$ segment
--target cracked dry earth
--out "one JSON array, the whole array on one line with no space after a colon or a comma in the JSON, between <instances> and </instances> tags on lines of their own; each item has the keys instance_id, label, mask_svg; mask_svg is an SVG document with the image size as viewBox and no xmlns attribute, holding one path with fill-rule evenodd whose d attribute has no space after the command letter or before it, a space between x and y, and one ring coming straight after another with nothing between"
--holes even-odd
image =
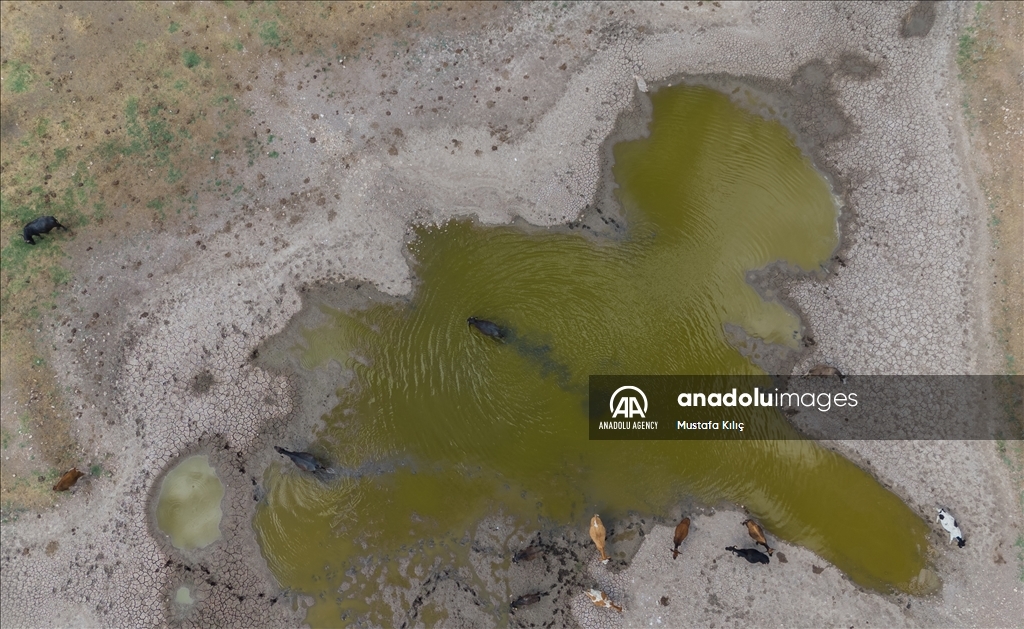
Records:
<instances>
[{"instance_id":1,"label":"cracked dry earth","mask_svg":"<svg viewBox=\"0 0 1024 629\"><path fill-rule=\"evenodd\" d=\"M247 86L232 97L246 113L240 137L262 137L264 154L251 161L227 140L219 159L192 156L185 184L231 175L241 195L205 194L193 213L139 221L126 203L99 224L83 225L61 241L73 275L39 325L57 386L74 418L70 431L88 459L104 461L109 474L86 479L48 509L24 512L2 527L2 612L4 626L285 626L301 624L309 598L282 590L268 571L252 532L253 498L276 438L314 425L314 409L301 407L295 383L254 363L259 347L302 309L305 286L349 280L369 283L387 295L406 295L414 285L404 253L413 226L470 214L491 225L520 218L542 227L572 222L605 197L606 149L618 122L641 120L645 95L638 89L689 80L753 95L739 103L785 122L841 199L842 261L826 279L776 279L772 289L801 313L816 343L799 367L823 361L852 373L986 373L995 369L987 312L990 297L977 263L990 247L962 115L955 59L957 34L970 17L966 4L649 3L440 5L420 14L410 5L340 7L323 28L362 19L348 53L328 53L314 16L297 10L277 17L281 33L296 33L286 45L262 48L251 32L238 51L201 51L212 65L223 64ZM653 526L627 566L586 565L570 582L601 587L626 608L622 614L593 607L581 592L562 599L556 626L719 625L852 626L1020 626L1024 597L1014 545L1022 534L1018 479L989 442L846 442L831 445L864 466L929 521L935 504L952 505L972 538L963 551L950 550L936 530L934 564L945 585L926 599L863 591L809 551L778 542L787 560L757 574L722 551L743 515L734 508L696 514L684 557L669 559L671 527ZM221 539L202 551L177 551L152 523L153 502L162 477L178 459L206 453L226 487ZM197 5L169 16L145 7L121 8L128 24L177 19L197 38L246 28L236 9ZM447 623L459 627L495 624L452 594ZM24 107L4 110L5 143L28 124ZM75 6L80 32L97 29L104 6ZM18 18L5 4L4 39L17 38ZM182 584L192 591L191 607L171 602ZM4 196L23 192L4 175ZM145 189L148 174L135 171L137 190ZM5 43L4 61L18 45Z\"/></svg>"}]
</instances>

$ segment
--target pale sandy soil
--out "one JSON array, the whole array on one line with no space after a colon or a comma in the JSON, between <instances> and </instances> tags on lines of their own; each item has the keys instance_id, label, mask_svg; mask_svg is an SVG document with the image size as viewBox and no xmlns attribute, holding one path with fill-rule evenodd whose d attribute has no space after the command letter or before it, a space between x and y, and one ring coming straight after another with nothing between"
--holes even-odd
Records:
<instances>
[{"instance_id":1,"label":"pale sandy soil","mask_svg":"<svg viewBox=\"0 0 1024 629\"><path fill-rule=\"evenodd\" d=\"M301 597L284 596L264 563L252 532L253 485L266 467L273 438L311 422L294 383L253 363L253 351L301 310L304 286L339 280L369 282L385 294L404 295L414 284L403 252L412 226L470 213L485 223L561 224L575 219L603 194L604 150L618 120L635 125L645 103L636 76L652 87L687 80L746 87L786 122L841 199L842 260L827 278L779 280L775 291L802 314L815 346L797 367L824 361L853 373L1004 373L1020 355L1020 215L1021 139L1020 4L1009 4L989 16L988 58L971 61L976 79L958 80L959 36L975 19L973 5L853 4L651 3L394 6L346 5L257 17L218 5L3 5L3 243L16 239L19 225L5 206L23 203L45 172L36 168L65 146L87 158L105 137L132 129L124 110L126 97L183 117L207 143L170 157L177 170L141 152L122 164L81 161L108 213L61 236L67 276L53 269L30 277L5 267L4 291L19 303L55 292L52 309L37 315L5 305L2 420L5 432L0 606L4 626L296 625L302 619ZM574 582L604 587L627 611L596 610L578 593L566 601L558 626L1020 626L1024 617L1020 445L979 442L845 442L831 445L865 466L930 521L937 503L954 509L971 542L963 549L947 546L937 526L933 538L942 591L923 599L863 591L809 551L778 542L788 561L757 572L720 550L743 539L738 508L697 514L681 560L670 559L670 529L655 526L621 572L591 564ZM224 539L195 554L176 552L150 522L153 492L170 464L194 452L208 453L226 485ZM68 494L49 496L53 473L72 464L97 470ZM205 57L179 98L162 83L188 56L181 49ZM449 625L480 626L496 622L453 599ZM18 59L29 59L37 87L13 91ZM186 609L169 602L179 585L191 587L197 603ZM223 118L206 97L227 86ZM54 169L55 180L77 185L67 166ZM169 199L199 199L176 215ZM1002 109L976 104L991 89ZM245 149L257 137L255 160Z\"/></svg>"}]
</instances>

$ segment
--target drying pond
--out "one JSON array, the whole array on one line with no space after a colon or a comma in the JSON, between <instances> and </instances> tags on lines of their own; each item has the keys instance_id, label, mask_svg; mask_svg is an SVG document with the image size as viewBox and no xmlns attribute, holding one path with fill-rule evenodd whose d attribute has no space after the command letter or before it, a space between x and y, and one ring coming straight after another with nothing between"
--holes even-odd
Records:
<instances>
[{"instance_id":1,"label":"drying pond","mask_svg":"<svg viewBox=\"0 0 1024 629\"><path fill-rule=\"evenodd\" d=\"M177 548L187 550L205 547L220 537L220 524L222 516L221 501L225 493L224 485L218 477L207 456L193 456L184 460L169 472L163 480L158 498L156 514L159 528L170 537L172 544Z\"/></svg>"},{"instance_id":2,"label":"drying pond","mask_svg":"<svg viewBox=\"0 0 1024 629\"><path fill-rule=\"evenodd\" d=\"M379 586L407 584L407 576L464 560L466 540L482 517L495 513L510 515L525 527L573 525L583 531L595 511L608 522L631 511L667 518L684 498L742 503L775 535L814 550L866 587L910 589L925 564L927 525L891 493L850 462L809 442L589 442L586 417L586 387L589 374L754 374L760 372L725 340L723 324L737 324L755 337L792 347L799 341L799 320L780 305L763 301L744 280L745 272L779 260L809 271L827 260L837 244L836 209L827 184L794 144L784 127L739 110L725 95L700 87L673 87L652 94L654 110L649 137L616 145L614 175L629 228L624 239L606 242L565 233L531 233L511 227L490 228L459 221L420 232L412 248L419 285L409 306L382 305L356 312L326 311L331 324L304 332L303 365L314 370L334 359L355 372L355 385L343 391L315 444L342 470L377 468L379 473L345 475L327 484L276 465L266 472L267 499L254 521L268 564L285 586L317 596L307 619L316 627L363 615L389 625ZM499 344L467 328L467 316L493 319L514 331L509 343Z\"/></svg>"}]
</instances>

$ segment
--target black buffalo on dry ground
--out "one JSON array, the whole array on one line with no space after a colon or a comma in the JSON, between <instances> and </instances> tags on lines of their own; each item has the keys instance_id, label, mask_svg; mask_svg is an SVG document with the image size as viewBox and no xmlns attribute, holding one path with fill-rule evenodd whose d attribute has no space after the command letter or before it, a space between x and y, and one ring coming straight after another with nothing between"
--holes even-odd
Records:
<instances>
[{"instance_id":1,"label":"black buffalo on dry ground","mask_svg":"<svg viewBox=\"0 0 1024 629\"><path fill-rule=\"evenodd\" d=\"M37 218L25 225L23 229L23 237L26 242L31 245L35 245L34 237L40 236L41 234L48 233L55 228L60 228L67 231L67 228L61 224L54 216L43 216Z\"/></svg>"},{"instance_id":2,"label":"black buffalo on dry ground","mask_svg":"<svg viewBox=\"0 0 1024 629\"><path fill-rule=\"evenodd\" d=\"M770 560L768 556L756 549L752 548L737 549L737 548L733 546L725 547L725 550L731 551L737 555L744 558L750 563L754 564L759 563L764 564L768 564Z\"/></svg>"}]
</instances>

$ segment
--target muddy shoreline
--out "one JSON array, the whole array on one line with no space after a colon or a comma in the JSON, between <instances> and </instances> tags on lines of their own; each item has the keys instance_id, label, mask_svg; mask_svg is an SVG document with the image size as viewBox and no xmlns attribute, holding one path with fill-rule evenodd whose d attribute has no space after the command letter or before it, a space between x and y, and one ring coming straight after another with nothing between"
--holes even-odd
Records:
<instances>
[{"instance_id":1,"label":"muddy shoreline","mask_svg":"<svg viewBox=\"0 0 1024 629\"><path fill-rule=\"evenodd\" d=\"M296 625L312 600L280 589L259 552L251 526L261 478L280 440L307 441L344 373L326 368L319 383L299 385L260 348L310 307L309 287L360 283L384 299L403 299L414 287L405 250L413 226L471 214L484 225L524 221L539 228L578 229L583 225L615 237L607 157L615 131L641 134L645 100L634 75L653 87L689 77L725 87L747 83L794 134L842 201L840 250L821 276L789 277L771 269L750 278L766 297L780 299L800 315L814 344L774 365L800 372L813 360L854 373L1000 373L991 323L988 210L970 161L978 151L960 106L956 39L972 18L967 5L758 4L713 3L544 6L483 4L422 11L410 5L278 9L101 5L71 8L10 3L4 9L4 243L18 235L8 199L26 199L44 177L105 196L105 216L79 214L73 235L61 241L72 270L50 267L29 278L5 264L5 301L57 292L52 310L31 321L40 338L17 346L5 335L3 423L21 446L5 449L2 612L10 626ZM541 534L584 566L564 583L601 585L627 608L614 617L568 589L544 603L560 610L555 626L710 625L735 620L757 625L1012 626L1024 615L1014 544L1024 532L1014 481L1022 454L987 442L840 442L828 446L859 462L930 522L936 503L953 508L971 540L965 550L949 550L939 529L932 537L943 593L914 599L861 591L807 550L779 543L789 562L755 574L722 557L739 510L695 516L685 562L669 558L671 527L642 522L645 544L623 539L621 572L590 564L584 530ZM195 556L176 552L150 524L154 490L173 463L195 452L210 454L226 486L222 540ZM8 496L31 496L16 475L35 477L31 436L46 444L41 424L19 433L19 416L37 407L49 385L68 418L66 461L88 460L99 471L67 494L34 510L12 507ZM159 156L108 159L89 146L176 121L204 142L171 151L169 172ZM436 621L459 627L494 625L454 577L435 587ZM49 157L71 146L86 176L59 162L49 171L32 170L31 154ZM532 534L510 529L496 536L480 530L480 547L519 548ZM355 305L364 288L332 288L334 303ZM191 607L172 602L182 584L194 589ZM101 41L130 61L112 65ZM132 124L130 98L150 125ZM192 91L226 93L218 106ZM210 120L229 120L216 143ZM308 42L332 40L341 40L329 53ZM171 206L179 187L184 204L178 215ZM48 97L47 80L68 90ZM961 460L969 475L940 464ZM54 123L42 126L34 112L44 110ZM7 310L3 326L23 321ZM548 618L548 607L522 611Z\"/></svg>"}]
</instances>

